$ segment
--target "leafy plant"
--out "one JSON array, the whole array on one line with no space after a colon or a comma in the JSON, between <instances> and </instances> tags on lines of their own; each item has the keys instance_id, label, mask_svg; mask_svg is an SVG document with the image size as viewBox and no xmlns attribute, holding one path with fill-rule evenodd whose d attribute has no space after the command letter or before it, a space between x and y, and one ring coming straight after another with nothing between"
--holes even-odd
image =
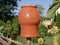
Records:
<instances>
[{"instance_id":1,"label":"leafy plant","mask_svg":"<svg viewBox=\"0 0 60 45\"><path fill-rule=\"evenodd\" d=\"M60 6L60 0L55 1L57 0L53 0L53 2L49 9L48 8L47 14L47 18L51 18L55 16L56 9L57 10Z\"/></svg>"}]
</instances>

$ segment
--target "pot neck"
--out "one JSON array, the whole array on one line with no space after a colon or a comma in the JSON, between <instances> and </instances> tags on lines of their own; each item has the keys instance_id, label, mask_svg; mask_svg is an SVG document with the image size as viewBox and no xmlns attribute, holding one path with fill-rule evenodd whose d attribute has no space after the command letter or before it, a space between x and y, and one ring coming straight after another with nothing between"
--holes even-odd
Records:
<instances>
[{"instance_id":1,"label":"pot neck","mask_svg":"<svg viewBox=\"0 0 60 45\"><path fill-rule=\"evenodd\" d=\"M25 6L21 6L21 8L28 7L33 8L31 7L36 8L37 8L37 6L31 5L23 5Z\"/></svg>"}]
</instances>

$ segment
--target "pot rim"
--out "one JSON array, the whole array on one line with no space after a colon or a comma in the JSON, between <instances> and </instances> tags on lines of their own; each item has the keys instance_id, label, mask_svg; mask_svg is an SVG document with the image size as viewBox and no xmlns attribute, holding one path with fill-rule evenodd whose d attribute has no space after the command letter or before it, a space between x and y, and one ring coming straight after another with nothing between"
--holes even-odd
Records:
<instances>
[{"instance_id":1,"label":"pot rim","mask_svg":"<svg viewBox=\"0 0 60 45\"><path fill-rule=\"evenodd\" d=\"M37 8L37 6L35 5L22 5L21 8L28 7L32 7Z\"/></svg>"}]
</instances>

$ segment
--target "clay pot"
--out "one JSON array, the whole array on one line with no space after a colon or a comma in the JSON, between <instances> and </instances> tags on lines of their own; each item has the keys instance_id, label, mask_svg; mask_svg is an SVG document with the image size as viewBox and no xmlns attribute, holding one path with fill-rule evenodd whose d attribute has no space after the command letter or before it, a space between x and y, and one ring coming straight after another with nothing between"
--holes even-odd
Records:
<instances>
[{"instance_id":1,"label":"clay pot","mask_svg":"<svg viewBox=\"0 0 60 45\"><path fill-rule=\"evenodd\" d=\"M18 20L19 25L20 23L21 28L21 32L20 36L23 37L37 37L38 35L38 24L40 20L40 17L38 12L36 8L38 7L34 6L22 6L21 9L20 13L19 11Z\"/></svg>"}]
</instances>

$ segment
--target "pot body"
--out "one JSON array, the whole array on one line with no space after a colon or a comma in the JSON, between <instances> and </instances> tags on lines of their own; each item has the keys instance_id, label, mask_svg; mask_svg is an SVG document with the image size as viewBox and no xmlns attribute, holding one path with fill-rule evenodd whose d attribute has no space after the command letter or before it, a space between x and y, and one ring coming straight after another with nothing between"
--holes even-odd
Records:
<instances>
[{"instance_id":1,"label":"pot body","mask_svg":"<svg viewBox=\"0 0 60 45\"><path fill-rule=\"evenodd\" d=\"M18 19L18 23L19 23L21 27L21 31L20 36L23 37L37 37L38 35L38 24L40 20L40 17L38 12L36 8L36 6L22 6L21 9L20 13L19 11Z\"/></svg>"}]
</instances>

